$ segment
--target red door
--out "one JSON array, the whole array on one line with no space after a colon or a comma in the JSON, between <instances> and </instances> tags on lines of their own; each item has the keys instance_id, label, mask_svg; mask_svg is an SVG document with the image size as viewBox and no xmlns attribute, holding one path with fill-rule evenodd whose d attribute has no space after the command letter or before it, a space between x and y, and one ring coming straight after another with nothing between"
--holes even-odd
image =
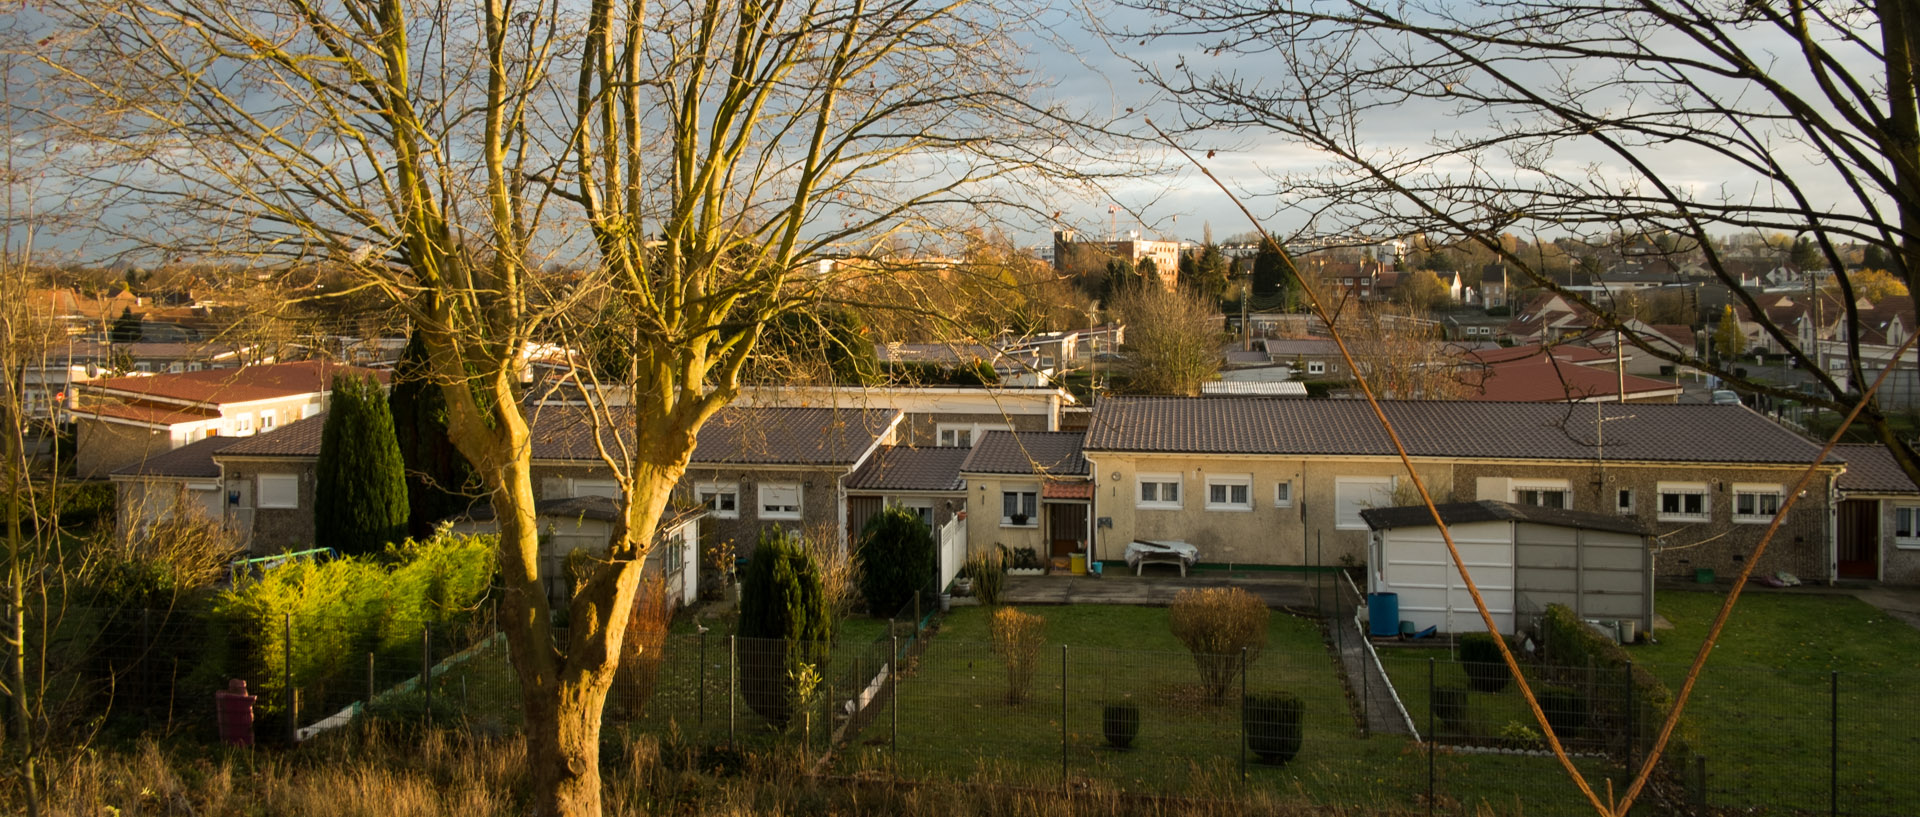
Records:
<instances>
[{"instance_id":1,"label":"red door","mask_svg":"<svg viewBox=\"0 0 1920 817\"><path fill-rule=\"evenodd\" d=\"M1839 578L1877 580L1880 531L1880 509L1878 500L1846 500L1838 504L1837 571Z\"/></svg>"}]
</instances>

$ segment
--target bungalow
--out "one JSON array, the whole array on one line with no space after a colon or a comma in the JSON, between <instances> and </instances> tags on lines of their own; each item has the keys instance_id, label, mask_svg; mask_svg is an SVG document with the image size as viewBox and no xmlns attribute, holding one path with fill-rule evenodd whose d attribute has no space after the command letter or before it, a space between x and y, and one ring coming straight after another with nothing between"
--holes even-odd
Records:
<instances>
[{"instance_id":1,"label":"bungalow","mask_svg":"<svg viewBox=\"0 0 1920 817\"><path fill-rule=\"evenodd\" d=\"M76 474L83 477L104 477L125 466L211 436L250 436L323 411L334 375L356 374L386 379L385 373L321 361L305 361L154 375L108 378L80 384L73 414L77 428Z\"/></svg>"},{"instance_id":2,"label":"bungalow","mask_svg":"<svg viewBox=\"0 0 1920 817\"><path fill-rule=\"evenodd\" d=\"M969 552L981 552L1002 544L1010 549L1031 548L1044 558L1064 559L1084 550L1093 539L1093 484L1087 460L1081 455L1085 435L1079 432L1018 432L996 431L987 433L959 468L973 509L968 524Z\"/></svg>"},{"instance_id":3,"label":"bungalow","mask_svg":"<svg viewBox=\"0 0 1920 817\"><path fill-rule=\"evenodd\" d=\"M746 386L732 405L743 407L757 406L873 410L897 410L903 413L897 436L900 446L971 448L989 430L1059 431L1062 411L1075 405L1075 397L1058 387L948 387L884 385L880 386Z\"/></svg>"},{"instance_id":4,"label":"bungalow","mask_svg":"<svg viewBox=\"0 0 1920 817\"><path fill-rule=\"evenodd\" d=\"M1817 447L1744 407L1689 404L1571 407L1564 404L1448 401L1388 401L1382 405L1435 501L1496 501L1628 516L1652 526L1657 571L1691 576L1697 568L1730 572L1745 564L1789 487L1815 458ZM1354 400L1110 398L1098 406L1083 446L1104 520L1100 552L1109 556L1134 539L1187 541L1199 548L1202 562L1289 565L1367 559L1367 525L1359 511L1416 502L1402 464L1367 403ZM1844 464L1829 461L1793 510L1760 567L1823 581L1832 579L1832 489Z\"/></svg>"},{"instance_id":5,"label":"bungalow","mask_svg":"<svg viewBox=\"0 0 1920 817\"><path fill-rule=\"evenodd\" d=\"M1839 579L1879 580L1899 584L1920 584L1920 488L1895 462L1890 452L1880 444L1845 444L1836 447L1835 456L1846 460L1847 468L1838 481L1835 572Z\"/></svg>"}]
</instances>

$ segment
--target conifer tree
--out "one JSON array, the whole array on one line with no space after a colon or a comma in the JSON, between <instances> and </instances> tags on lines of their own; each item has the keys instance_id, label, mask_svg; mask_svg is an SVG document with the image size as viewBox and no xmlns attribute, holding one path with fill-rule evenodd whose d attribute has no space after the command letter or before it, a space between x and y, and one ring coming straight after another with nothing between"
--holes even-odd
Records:
<instances>
[{"instance_id":1,"label":"conifer tree","mask_svg":"<svg viewBox=\"0 0 1920 817\"><path fill-rule=\"evenodd\" d=\"M407 533L408 501L401 453L395 437L393 419L379 384L370 378L350 375L335 375L317 466L314 507L316 544L350 554L379 553L387 543L404 539Z\"/></svg>"},{"instance_id":2,"label":"conifer tree","mask_svg":"<svg viewBox=\"0 0 1920 817\"><path fill-rule=\"evenodd\" d=\"M408 531L415 539L430 537L434 523L448 516L467 509L474 501L478 480L470 464L456 449L447 431L447 405L443 392L430 380L425 345L416 331L395 368L393 385L387 400L404 468L408 507Z\"/></svg>"},{"instance_id":3,"label":"conifer tree","mask_svg":"<svg viewBox=\"0 0 1920 817\"><path fill-rule=\"evenodd\" d=\"M834 622L816 561L798 535L778 528L764 530L743 577L738 628L741 694L750 707L778 728L784 728L812 691L806 679L823 676Z\"/></svg>"}]
</instances>

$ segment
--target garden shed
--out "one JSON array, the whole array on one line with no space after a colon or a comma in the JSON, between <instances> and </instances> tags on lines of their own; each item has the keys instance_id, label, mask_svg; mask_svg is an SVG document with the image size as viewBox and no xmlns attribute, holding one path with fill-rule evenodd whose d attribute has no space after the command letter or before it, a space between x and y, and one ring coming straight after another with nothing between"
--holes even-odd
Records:
<instances>
[{"instance_id":1,"label":"garden shed","mask_svg":"<svg viewBox=\"0 0 1920 817\"><path fill-rule=\"evenodd\" d=\"M1638 521L1627 517L1492 501L1439 504L1438 510L1500 630L1514 633L1516 613L1533 614L1552 604L1564 604L1586 620L1631 620L1642 632L1652 625L1654 593L1649 530ZM1447 633L1485 630L1430 512L1423 506L1364 509L1359 513L1369 526L1369 592L1397 594L1399 618L1420 630L1432 626Z\"/></svg>"}]
</instances>

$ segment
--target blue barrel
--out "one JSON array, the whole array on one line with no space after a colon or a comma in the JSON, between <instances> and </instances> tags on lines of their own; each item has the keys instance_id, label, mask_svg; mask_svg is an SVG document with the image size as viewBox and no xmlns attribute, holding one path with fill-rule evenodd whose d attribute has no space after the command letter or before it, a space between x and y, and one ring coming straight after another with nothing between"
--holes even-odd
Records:
<instances>
[{"instance_id":1,"label":"blue barrel","mask_svg":"<svg viewBox=\"0 0 1920 817\"><path fill-rule=\"evenodd\" d=\"M1368 594L1369 632L1370 636L1391 637L1399 634L1398 600L1397 592L1376 592Z\"/></svg>"}]
</instances>

